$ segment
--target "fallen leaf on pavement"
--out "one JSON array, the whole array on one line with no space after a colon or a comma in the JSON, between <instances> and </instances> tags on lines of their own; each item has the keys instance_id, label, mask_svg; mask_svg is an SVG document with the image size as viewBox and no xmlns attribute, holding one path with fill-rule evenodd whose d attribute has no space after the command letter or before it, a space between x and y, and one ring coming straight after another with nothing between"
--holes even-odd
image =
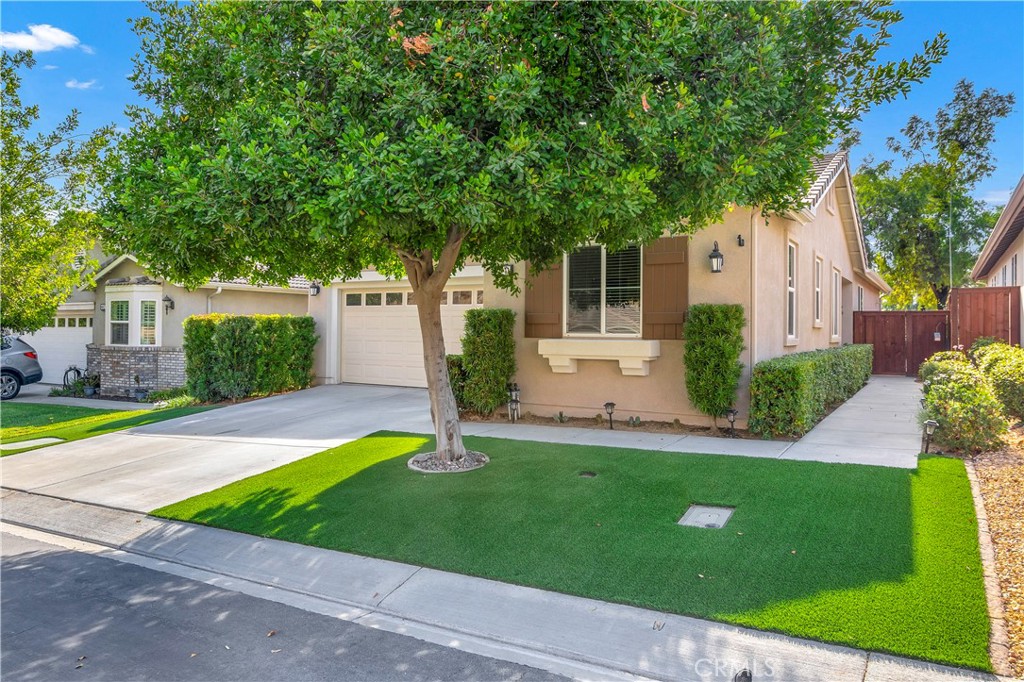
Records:
<instances>
[{"instance_id":1,"label":"fallen leaf on pavement","mask_svg":"<svg viewBox=\"0 0 1024 682\"><path fill-rule=\"evenodd\" d=\"M269 637L276 635L277 631L275 630L270 630L267 634L266 636Z\"/></svg>"}]
</instances>

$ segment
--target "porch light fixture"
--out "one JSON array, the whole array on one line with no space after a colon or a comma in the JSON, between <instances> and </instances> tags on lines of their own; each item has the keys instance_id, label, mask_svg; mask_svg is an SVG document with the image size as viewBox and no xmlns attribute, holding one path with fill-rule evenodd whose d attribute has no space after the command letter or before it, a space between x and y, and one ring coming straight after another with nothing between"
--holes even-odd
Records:
<instances>
[{"instance_id":1,"label":"porch light fixture","mask_svg":"<svg viewBox=\"0 0 1024 682\"><path fill-rule=\"evenodd\" d=\"M174 310L175 306L175 302L169 295L165 295L162 299L162 303L164 304L165 314L168 314L170 310Z\"/></svg>"},{"instance_id":2,"label":"porch light fixture","mask_svg":"<svg viewBox=\"0 0 1024 682\"><path fill-rule=\"evenodd\" d=\"M606 412L609 418L609 429L613 431L613 415L615 407L615 402L606 402L604 405L605 412Z\"/></svg>"},{"instance_id":3,"label":"porch light fixture","mask_svg":"<svg viewBox=\"0 0 1024 682\"><path fill-rule=\"evenodd\" d=\"M930 448L930 442L938 425L937 421L930 419L924 422L925 438L925 444L924 453L928 455Z\"/></svg>"},{"instance_id":4,"label":"porch light fixture","mask_svg":"<svg viewBox=\"0 0 1024 682\"><path fill-rule=\"evenodd\" d=\"M735 426L735 421L738 415L738 411L734 408L730 408L726 410L725 415L730 425L730 437L736 437Z\"/></svg>"},{"instance_id":5,"label":"porch light fixture","mask_svg":"<svg viewBox=\"0 0 1024 682\"><path fill-rule=\"evenodd\" d=\"M724 255L720 252L718 242L715 240L712 252L709 254L709 258L711 270L712 273L718 273L722 272L724 261Z\"/></svg>"},{"instance_id":6,"label":"porch light fixture","mask_svg":"<svg viewBox=\"0 0 1024 682\"><path fill-rule=\"evenodd\" d=\"M520 394L520 389L517 383L511 383L507 388L509 396L508 407L508 415L511 422L514 423L521 418L520 405L521 407Z\"/></svg>"},{"instance_id":7,"label":"porch light fixture","mask_svg":"<svg viewBox=\"0 0 1024 682\"><path fill-rule=\"evenodd\" d=\"M739 247L744 247L745 245L745 241L742 234L738 234L737 237L737 243Z\"/></svg>"},{"instance_id":8,"label":"porch light fixture","mask_svg":"<svg viewBox=\"0 0 1024 682\"><path fill-rule=\"evenodd\" d=\"M314 297L319 295L321 292L321 286L315 281L310 283L309 288L309 295Z\"/></svg>"}]
</instances>

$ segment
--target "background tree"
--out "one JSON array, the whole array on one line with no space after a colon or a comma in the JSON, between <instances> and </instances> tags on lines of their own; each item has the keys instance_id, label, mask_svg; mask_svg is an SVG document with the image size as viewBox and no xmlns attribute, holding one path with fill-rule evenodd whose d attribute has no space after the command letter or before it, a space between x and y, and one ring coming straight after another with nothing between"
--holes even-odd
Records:
<instances>
[{"instance_id":1,"label":"background tree","mask_svg":"<svg viewBox=\"0 0 1024 682\"><path fill-rule=\"evenodd\" d=\"M994 139L996 122L1011 113L1015 96L987 89L977 95L971 82L961 81L955 86L953 99L937 112L933 122L913 116L902 130L903 139L889 138L888 147L909 163L898 171L891 160L864 163L854 178L865 233L877 268L894 289L886 299L887 307L901 309L916 303L920 308L945 307L950 288L969 283L971 269L1000 212L971 197L978 183L995 169L990 147Z\"/></svg>"},{"instance_id":2,"label":"background tree","mask_svg":"<svg viewBox=\"0 0 1024 682\"><path fill-rule=\"evenodd\" d=\"M907 92L946 51L941 35L911 59L894 63L875 61L900 15L882 3L337 3L225 3L178 5L159 2L136 25L143 49L133 81L154 108L130 110L133 127L120 146L120 172L111 180L107 216L110 238L145 259L157 273L191 285L218 274L274 284L296 273L319 280L355 277L367 265L391 276L408 276L418 309L438 458L453 461L465 453L446 366L440 319L440 293L451 274L469 258L482 262L503 287L517 286L500 266L521 259L540 267L580 244L596 240L612 249L656 239L665 229L688 233L716 220L731 203L783 210L795 206L805 189L811 158L850 129L869 105Z\"/></svg>"},{"instance_id":3,"label":"background tree","mask_svg":"<svg viewBox=\"0 0 1024 682\"><path fill-rule=\"evenodd\" d=\"M19 92L22 79L17 70L35 66L31 53L0 54L4 101L0 113L0 241L3 245L3 256L0 260L0 328L5 332L33 332L51 320L57 308L83 280L83 253L92 247L98 226L95 214L88 210L102 153L109 141L112 129L105 128L88 135L77 134L78 120L74 110L51 132L31 136L30 131L39 114L37 105L22 105Z\"/></svg>"}]
</instances>

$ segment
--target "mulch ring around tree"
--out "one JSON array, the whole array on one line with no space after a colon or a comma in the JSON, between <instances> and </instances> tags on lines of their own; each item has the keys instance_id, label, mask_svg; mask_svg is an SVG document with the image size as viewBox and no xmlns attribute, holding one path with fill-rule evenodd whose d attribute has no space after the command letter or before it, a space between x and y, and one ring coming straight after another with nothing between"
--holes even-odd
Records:
<instances>
[{"instance_id":1,"label":"mulch ring around tree","mask_svg":"<svg viewBox=\"0 0 1024 682\"><path fill-rule=\"evenodd\" d=\"M479 469L489 462L489 458L485 454L474 451L467 451L465 456L457 460L446 462L441 460L436 456L436 452L422 453L411 458L407 463L409 468L415 471L423 473L458 473Z\"/></svg>"}]
</instances>

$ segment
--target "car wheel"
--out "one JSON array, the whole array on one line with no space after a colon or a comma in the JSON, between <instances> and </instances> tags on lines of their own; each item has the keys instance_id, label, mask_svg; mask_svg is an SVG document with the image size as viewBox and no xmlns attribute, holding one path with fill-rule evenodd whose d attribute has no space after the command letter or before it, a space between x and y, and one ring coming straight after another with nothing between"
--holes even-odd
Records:
<instances>
[{"instance_id":1,"label":"car wheel","mask_svg":"<svg viewBox=\"0 0 1024 682\"><path fill-rule=\"evenodd\" d=\"M22 384L19 378L13 374L4 372L0 377L0 400L6 400L14 398L19 394Z\"/></svg>"}]
</instances>

